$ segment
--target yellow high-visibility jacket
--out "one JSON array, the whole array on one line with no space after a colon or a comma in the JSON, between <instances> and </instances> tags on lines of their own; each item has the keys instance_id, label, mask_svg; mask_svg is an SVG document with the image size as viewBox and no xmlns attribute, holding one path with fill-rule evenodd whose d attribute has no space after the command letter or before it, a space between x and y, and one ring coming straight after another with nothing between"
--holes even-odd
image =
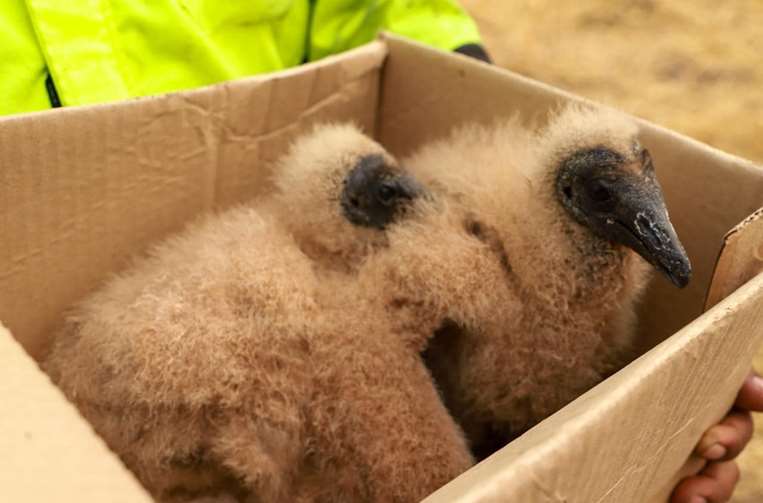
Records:
<instances>
[{"instance_id":1,"label":"yellow high-visibility jacket","mask_svg":"<svg viewBox=\"0 0 763 503\"><path fill-rule=\"evenodd\" d=\"M279 70L341 52L370 41L382 30L400 34L442 49L451 50L480 43L475 23L454 0L42 0L0 0L0 115L51 108L104 102L186 89L255 74Z\"/></svg>"}]
</instances>

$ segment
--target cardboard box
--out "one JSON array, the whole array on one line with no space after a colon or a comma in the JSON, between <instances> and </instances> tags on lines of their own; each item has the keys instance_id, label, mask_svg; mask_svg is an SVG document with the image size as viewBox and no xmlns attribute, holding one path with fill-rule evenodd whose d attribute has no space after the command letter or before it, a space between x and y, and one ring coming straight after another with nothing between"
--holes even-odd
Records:
<instances>
[{"instance_id":1,"label":"cardboard box","mask_svg":"<svg viewBox=\"0 0 763 503\"><path fill-rule=\"evenodd\" d=\"M58 502L151 501L145 492L34 363L50 344L49 335L64 309L85 295L149 243L177 229L200 212L238 202L268 191L267 172L292 137L317 120L354 119L400 156L467 120L487 121L516 111L535 116L560 100L580 99L537 82L457 55L446 54L394 37L386 37L344 55L276 74L240 80L198 90L119 103L10 117L0 119L0 319L15 336L0 332L0 501ZM763 204L763 169L646 122L644 144L651 150L676 228L695 266L691 287L680 291L657 278L642 308L641 336L648 353L473 469L430 496L427 502L662 502L678 476L698 466L689 456L702 431L725 414L763 336L763 218L752 217L727 235L728 231Z\"/></svg>"}]
</instances>

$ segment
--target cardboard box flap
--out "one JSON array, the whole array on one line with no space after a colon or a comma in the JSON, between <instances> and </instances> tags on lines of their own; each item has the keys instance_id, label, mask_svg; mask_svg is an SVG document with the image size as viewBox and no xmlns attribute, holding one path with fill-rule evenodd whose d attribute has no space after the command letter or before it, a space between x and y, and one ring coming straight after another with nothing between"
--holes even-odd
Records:
<instances>
[{"instance_id":1,"label":"cardboard box flap","mask_svg":"<svg viewBox=\"0 0 763 503\"><path fill-rule=\"evenodd\" d=\"M273 75L243 79L192 91L99 106L69 108L0 119L0 227L7 238L0 252L0 319L35 359L43 354L51 331L66 309L98 285L103 279L124 267L135 253L140 253L150 243L178 229L202 211L229 206L270 190L270 162L280 156L296 133L318 120L353 120L372 133L376 114L380 71L386 54L385 44L375 42L351 52Z\"/></svg>"},{"instance_id":2,"label":"cardboard box flap","mask_svg":"<svg viewBox=\"0 0 763 503\"><path fill-rule=\"evenodd\" d=\"M79 502L148 503L153 501L118 459L94 433L88 424L23 350L4 327L0 326L0 419L0 482L1 500L5 502Z\"/></svg>"},{"instance_id":3,"label":"cardboard box flap","mask_svg":"<svg viewBox=\"0 0 763 503\"><path fill-rule=\"evenodd\" d=\"M689 457L704 430L723 416L728 409L740 384L749 371L750 356L763 339L763 310L759 307L763 292L763 275L759 275L688 326L503 449L425 499L426 503L568 502L581 503L665 502L680 469Z\"/></svg>"},{"instance_id":4,"label":"cardboard box flap","mask_svg":"<svg viewBox=\"0 0 763 503\"><path fill-rule=\"evenodd\" d=\"M725 238L715 269L705 305L706 310L711 308L742 285L757 275L763 272L763 208L760 208L728 233Z\"/></svg>"}]
</instances>

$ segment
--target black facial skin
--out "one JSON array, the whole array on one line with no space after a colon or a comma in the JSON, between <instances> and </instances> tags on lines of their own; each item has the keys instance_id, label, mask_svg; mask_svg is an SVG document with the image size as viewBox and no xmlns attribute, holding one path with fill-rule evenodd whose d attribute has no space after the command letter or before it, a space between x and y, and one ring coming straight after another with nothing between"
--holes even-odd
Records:
<instances>
[{"instance_id":1,"label":"black facial skin","mask_svg":"<svg viewBox=\"0 0 763 503\"><path fill-rule=\"evenodd\" d=\"M345 217L355 225L382 230L394 220L407 204L422 193L422 188L413 178L396 172L387 165L383 157L379 155L369 155L360 158L345 179L340 201Z\"/></svg>"},{"instance_id":2,"label":"black facial skin","mask_svg":"<svg viewBox=\"0 0 763 503\"><path fill-rule=\"evenodd\" d=\"M631 160L612 150L602 147L577 152L563 162L557 180L557 197L576 220L587 227L597 236L631 248L668 277L675 286L682 288L688 284L691 276L691 264L681 244L669 219L661 189L656 179L650 155L647 150L636 146L634 150L636 158Z\"/></svg>"}]
</instances>

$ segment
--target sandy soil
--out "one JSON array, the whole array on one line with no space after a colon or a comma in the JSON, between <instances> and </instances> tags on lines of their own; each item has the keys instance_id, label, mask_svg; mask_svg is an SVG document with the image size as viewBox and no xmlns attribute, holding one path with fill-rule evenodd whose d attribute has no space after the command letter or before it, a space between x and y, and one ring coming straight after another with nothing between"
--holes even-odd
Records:
<instances>
[{"instance_id":1,"label":"sandy soil","mask_svg":"<svg viewBox=\"0 0 763 503\"><path fill-rule=\"evenodd\" d=\"M576 2L561 2L557 0L461 0L477 20L488 50L499 65L605 103L611 104L639 116L674 129L731 153L763 163L763 4L760 0L736 0L730 3L707 0L591 0ZM759 417L756 438L740 459L743 475L733 503L763 503L763 419ZM756 360L757 369L763 370L763 351Z\"/></svg>"}]
</instances>

